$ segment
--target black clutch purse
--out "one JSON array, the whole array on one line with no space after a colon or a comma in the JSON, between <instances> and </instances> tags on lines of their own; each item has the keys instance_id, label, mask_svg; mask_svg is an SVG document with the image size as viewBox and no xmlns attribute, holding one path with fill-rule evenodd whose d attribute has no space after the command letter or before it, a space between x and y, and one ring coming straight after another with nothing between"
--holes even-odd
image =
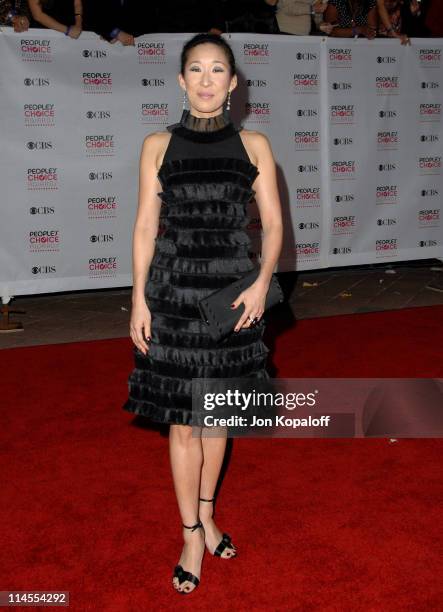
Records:
<instances>
[{"instance_id":1,"label":"black clutch purse","mask_svg":"<svg viewBox=\"0 0 443 612\"><path fill-rule=\"evenodd\" d=\"M214 340L219 341L233 331L234 328L244 311L244 303L240 304L237 309L232 309L230 305L238 296L241 292L253 284L257 278L260 272L259 268L255 268L248 272L241 278L227 286L218 290L198 302L199 308L202 317L209 327L209 333ZM283 292L275 274L273 274L271 280L265 302L265 311L278 303L284 300Z\"/></svg>"}]
</instances>

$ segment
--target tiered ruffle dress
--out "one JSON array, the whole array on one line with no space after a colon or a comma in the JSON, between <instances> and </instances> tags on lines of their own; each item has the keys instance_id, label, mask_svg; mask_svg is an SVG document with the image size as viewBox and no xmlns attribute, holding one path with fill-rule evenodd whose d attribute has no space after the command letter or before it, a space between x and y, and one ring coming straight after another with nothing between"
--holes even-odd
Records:
<instances>
[{"instance_id":1,"label":"tiered ruffle dress","mask_svg":"<svg viewBox=\"0 0 443 612\"><path fill-rule=\"evenodd\" d=\"M149 270L145 292L147 303L151 313L151 342L146 356L134 345L134 368L128 377L129 396L123 407L127 411L142 415L155 422L192 425L192 378L244 378L269 379L266 363L269 350L262 340L265 324L263 317L255 326L232 333L220 342L212 340L198 308L198 300L237 280L256 265L250 257L251 242L246 230L249 220L247 206L256 191L251 188L259 170L250 160L241 139L238 128L234 126L226 111L214 118L197 118L184 109L180 122L167 127L172 134L158 176L163 191L159 193L162 200L160 221L163 231L156 238L154 255Z\"/></svg>"}]
</instances>

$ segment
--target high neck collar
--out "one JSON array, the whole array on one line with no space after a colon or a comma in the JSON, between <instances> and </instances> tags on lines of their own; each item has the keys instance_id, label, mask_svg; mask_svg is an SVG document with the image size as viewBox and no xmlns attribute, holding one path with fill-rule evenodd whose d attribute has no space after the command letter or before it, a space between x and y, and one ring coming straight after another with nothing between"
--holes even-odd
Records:
<instances>
[{"instance_id":1,"label":"high neck collar","mask_svg":"<svg viewBox=\"0 0 443 612\"><path fill-rule=\"evenodd\" d=\"M216 131L231 123L231 119L227 110L226 109L217 115L209 118L196 116L191 114L190 110L184 108L180 122L181 125L189 129L200 132L209 132Z\"/></svg>"},{"instance_id":2,"label":"high neck collar","mask_svg":"<svg viewBox=\"0 0 443 612\"><path fill-rule=\"evenodd\" d=\"M182 137L195 142L214 142L219 141L231 136L238 131L233 124L229 112L225 109L217 115L209 118L192 115L188 109L184 109L179 122L167 127L168 131L172 132Z\"/></svg>"}]
</instances>

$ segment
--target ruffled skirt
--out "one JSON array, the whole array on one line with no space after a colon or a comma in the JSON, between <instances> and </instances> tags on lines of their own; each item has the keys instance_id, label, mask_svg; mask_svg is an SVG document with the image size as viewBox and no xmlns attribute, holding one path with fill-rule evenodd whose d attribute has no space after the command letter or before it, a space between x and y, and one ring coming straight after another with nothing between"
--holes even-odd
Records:
<instances>
[{"instance_id":1,"label":"ruffled skirt","mask_svg":"<svg viewBox=\"0 0 443 612\"><path fill-rule=\"evenodd\" d=\"M127 411L142 415L156 422L192 425L192 378L246 378L269 379L266 363L269 350L262 340L265 326L263 318L256 326L233 332L220 342L214 342L199 312L198 301L215 291L237 280L255 266L249 256L250 240L245 230L248 220L246 206L254 192L250 187L257 173L256 167L242 159L219 158L176 160L164 163L159 172L159 178L163 186L161 218L165 230L156 240L154 255L150 267L145 293L151 316L151 344L146 356L134 346L134 368L128 379L128 398L123 407Z\"/></svg>"}]
</instances>

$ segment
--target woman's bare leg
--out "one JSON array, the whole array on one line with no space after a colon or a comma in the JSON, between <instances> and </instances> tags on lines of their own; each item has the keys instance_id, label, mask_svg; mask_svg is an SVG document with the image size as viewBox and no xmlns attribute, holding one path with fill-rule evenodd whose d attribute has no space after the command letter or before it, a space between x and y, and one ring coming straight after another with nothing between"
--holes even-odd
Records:
<instances>
[{"instance_id":1,"label":"woman's bare leg","mask_svg":"<svg viewBox=\"0 0 443 612\"><path fill-rule=\"evenodd\" d=\"M192 427L186 425L170 424L169 441L170 460L175 491L182 521L186 525L191 526L199 521L199 508L198 501L203 457L201 437L192 437ZM178 564L182 565L185 571L189 571L200 578L201 564L205 548L204 533L202 527L192 531L183 527L184 546ZM179 586L178 579L174 577L173 584L179 590L191 591L196 587L193 583L186 581Z\"/></svg>"},{"instance_id":2,"label":"woman's bare leg","mask_svg":"<svg viewBox=\"0 0 443 612\"><path fill-rule=\"evenodd\" d=\"M201 440L203 452L203 464L201 474L200 494L199 497L206 499L213 499L225 453L227 440L226 433L226 429L217 429L218 437L213 437L213 433L216 428L211 428L212 437L204 437L205 428L203 431ZM199 512L200 519L203 524L205 532L205 543L212 554L222 538L222 533L216 525L212 517L214 509L213 503L209 502L200 501ZM222 557L229 557L235 554L232 548L228 547L222 552Z\"/></svg>"}]
</instances>

